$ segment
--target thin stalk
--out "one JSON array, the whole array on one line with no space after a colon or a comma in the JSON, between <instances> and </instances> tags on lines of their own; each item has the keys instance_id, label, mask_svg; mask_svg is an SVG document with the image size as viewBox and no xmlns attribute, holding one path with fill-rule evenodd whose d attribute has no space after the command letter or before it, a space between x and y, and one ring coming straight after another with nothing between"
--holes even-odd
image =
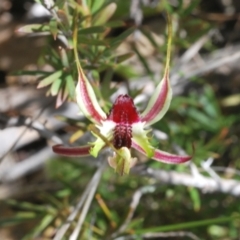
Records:
<instances>
[{"instance_id":1,"label":"thin stalk","mask_svg":"<svg viewBox=\"0 0 240 240\"><path fill-rule=\"evenodd\" d=\"M57 232L53 240L61 240L70 226L72 222L75 218L79 212L82 207L84 203L89 197L90 194L91 196L92 188L97 184L95 183L100 181L98 180L101 176L106 165L106 161L101 161L102 163L97 170L89 183L85 189L78 203L75 208L69 216L66 221ZM104 158L105 154L104 155L103 153L102 158Z\"/></svg>"},{"instance_id":2,"label":"thin stalk","mask_svg":"<svg viewBox=\"0 0 240 240\"><path fill-rule=\"evenodd\" d=\"M106 165L104 164L102 164L99 168L97 172L96 178L95 181L94 181L90 191L86 200L79 218L76 226L74 230L69 239L70 240L77 240L82 227L84 221L86 217L91 204L95 193L98 185L100 181L102 173L105 168ZM106 164L106 161L105 162Z\"/></svg>"},{"instance_id":3,"label":"thin stalk","mask_svg":"<svg viewBox=\"0 0 240 240\"><path fill-rule=\"evenodd\" d=\"M171 52L172 38L172 20L169 14L167 12L167 24L168 32L167 47L167 51L166 60L164 76L168 76L170 67Z\"/></svg>"}]
</instances>

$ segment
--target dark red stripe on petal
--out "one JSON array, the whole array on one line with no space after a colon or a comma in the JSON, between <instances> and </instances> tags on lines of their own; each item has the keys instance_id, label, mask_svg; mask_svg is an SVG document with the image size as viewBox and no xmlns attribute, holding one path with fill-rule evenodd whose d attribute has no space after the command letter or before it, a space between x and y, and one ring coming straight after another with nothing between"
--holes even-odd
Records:
<instances>
[{"instance_id":1,"label":"dark red stripe on petal","mask_svg":"<svg viewBox=\"0 0 240 240\"><path fill-rule=\"evenodd\" d=\"M54 153L65 156L74 157L78 157L89 156L90 154L89 152L91 148L91 146L89 145L78 147L68 147L61 145L56 145L52 147Z\"/></svg>"},{"instance_id":2,"label":"dark red stripe on petal","mask_svg":"<svg viewBox=\"0 0 240 240\"><path fill-rule=\"evenodd\" d=\"M186 162L190 160L191 160L192 157L190 156L181 156L172 154L156 149L154 149L154 154L152 158L153 159L157 161L158 161L170 164L178 164ZM145 155L146 155L146 153L143 149L143 148L133 141L132 142L132 147L140 152Z\"/></svg>"},{"instance_id":3,"label":"dark red stripe on petal","mask_svg":"<svg viewBox=\"0 0 240 240\"><path fill-rule=\"evenodd\" d=\"M144 116L143 116L141 120L144 122L148 122L155 118L163 108L165 104L166 99L168 94L169 89L169 85L167 79L168 75L164 77L163 82L164 80L161 91L159 94L158 99L157 97L156 101L149 112Z\"/></svg>"},{"instance_id":4,"label":"dark red stripe on petal","mask_svg":"<svg viewBox=\"0 0 240 240\"><path fill-rule=\"evenodd\" d=\"M87 83L84 75L83 72L79 72L79 90L82 96L82 100L84 101L84 104L88 111L90 115L93 119L99 123L101 123L101 120L103 120L102 116L101 116L95 108L90 97L89 92L87 88Z\"/></svg>"},{"instance_id":5,"label":"dark red stripe on petal","mask_svg":"<svg viewBox=\"0 0 240 240\"><path fill-rule=\"evenodd\" d=\"M178 164L183 163L188 161L193 157L189 156L181 156L172 154L156 149L155 148L154 156L152 158L155 160L167 163L174 164Z\"/></svg>"}]
</instances>

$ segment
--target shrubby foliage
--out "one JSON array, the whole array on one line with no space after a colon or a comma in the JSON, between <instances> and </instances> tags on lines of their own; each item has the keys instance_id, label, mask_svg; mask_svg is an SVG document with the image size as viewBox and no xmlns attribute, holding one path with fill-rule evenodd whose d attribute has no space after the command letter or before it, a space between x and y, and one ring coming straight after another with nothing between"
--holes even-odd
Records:
<instances>
[{"instance_id":1,"label":"shrubby foliage","mask_svg":"<svg viewBox=\"0 0 240 240\"><path fill-rule=\"evenodd\" d=\"M131 97L144 96L144 89L136 87L143 76L147 76L147 83L154 86L159 80L161 65L164 65L166 49L166 39L164 17L166 12L172 16L174 27L172 74L174 78L173 89L180 85L181 95L174 97L169 111L162 121L154 124L152 144L165 150L173 150L180 154L183 148L189 153L193 152L192 164L185 165L165 165L139 156L140 162L130 175L121 178L108 168L95 167L100 162L104 165L101 158L88 160L93 166L80 159L71 160L57 156L46 164L46 174L49 182L57 183L61 185L56 191L37 194L32 199L16 200L8 200L6 203L20 210L12 219L1 219L1 226L34 220L34 227L21 239L59 239L56 234L64 223L70 223L69 228L62 239L139 239L159 237L172 237L187 239L237 239L239 232L239 206L237 197L240 193L235 194L230 190L224 194L222 188L208 189L208 182L204 182L203 178L221 183L230 178L239 184L236 172L229 174L229 167L236 169L239 165L239 141L234 131L239 131L239 114L225 109L227 98L222 103L216 95L213 81L207 81L205 67L199 67L203 71L192 76L191 59L182 63L182 53L190 49L194 52L193 44L198 43L202 37L207 35L214 26L211 22L201 17L199 1L178 1L177 6L167 1L135 1L140 4L134 6L132 1L105 1L101 0L65 1L37 0L50 11L51 15L49 22L24 26L18 30L28 34L48 34L48 44L40 59L41 64L50 66L51 71L23 71L19 74L31 74L38 78L37 88L45 88L46 94L56 97L56 108L68 101L75 101L75 87L77 79L76 61L73 51L73 33L77 30L78 40L78 52L82 68L89 78L101 105L106 112L110 110L112 94L125 84ZM85 119L80 123L75 119L64 118L65 122L77 129L70 138L71 144L77 144L88 130L89 121ZM210 55L217 47L209 38L194 55L195 58L200 57L203 52ZM171 185L171 177L182 173L182 181L187 176L192 178L191 184ZM150 174L156 170L163 170L155 173L169 176L167 184L161 184L156 176ZM140 37L146 41L152 54L146 55L139 44ZM83 201L73 220L67 220L72 210L77 208L80 196ZM156 22L157 32L147 20ZM139 110L144 107L146 101L139 101ZM78 230L78 219L82 224L80 234ZM159 73L154 70L157 62ZM133 19L129 20L130 10ZM142 16L143 24L138 20ZM87 207L87 200L92 204ZM125 51L119 51L121 46ZM220 169L219 175L215 172ZM95 195L93 189L97 188Z\"/></svg>"}]
</instances>

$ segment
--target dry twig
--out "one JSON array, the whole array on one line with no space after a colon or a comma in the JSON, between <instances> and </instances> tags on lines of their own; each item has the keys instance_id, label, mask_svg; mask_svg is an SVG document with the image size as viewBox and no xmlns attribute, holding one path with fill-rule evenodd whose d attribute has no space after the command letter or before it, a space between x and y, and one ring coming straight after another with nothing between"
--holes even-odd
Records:
<instances>
[{"instance_id":1,"label":"dry twig","mask_svg":"<svg viewBox=\"0 0 240 240\"><path fill-rule=\"evenodd\" d=\"M219 192L236 196L240 196L240 182L236 180L230 179L224 179L220 178L219 180L212 179L212 178L201 175L201 181L199 181L199 179L192 175L184 173L179 173L175 171L155 170L157 169L148 168L144 168L140 166L138 166L132 169L132 173L143 176L150 177L163 184L181 185L191 187L195 187L200 189L205 193Z\"/></svg>"}]
</instances>

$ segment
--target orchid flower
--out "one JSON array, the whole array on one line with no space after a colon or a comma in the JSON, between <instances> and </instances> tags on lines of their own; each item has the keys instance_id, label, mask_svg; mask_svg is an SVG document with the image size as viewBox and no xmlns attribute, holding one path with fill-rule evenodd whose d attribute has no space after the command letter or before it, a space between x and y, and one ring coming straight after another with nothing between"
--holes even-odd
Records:
<instances>
[{"instance_id":1,"label":"orchid flower","mask_svg":"<svg viewBox=\"0 0 240 240\"><path fill-rule=\"evenodd\" d=\"M137 110L131 97L127 95L119 95L113 104L109 113L105 113L100 106L93 89L82 69L79 61L77 60L78 74L78 83L76 89L76 99L82 113L96 126L91 128L92 134L96 137L95 141L84 146L80 147L67 147L60 145L53 146L53 151L58 154L73 157L81 157L89 155L96 157L98 156L100 150L107 146L108 146L113 150L114 155L108 159L110 166L114 168L117 173L124 174L128 174L130 169L136 163L136 158L132 158L131 153L131 147L150 158L165 163L176 164L183 163L190 160L191 156L181 156L168 153L155 148L150 144L148 135L149 131L149 126L159 121L164 116L168 109L172 98L172 92L169 79L169 71L170 51L171 37L169 37L168 42L167 61L163 78L156 88L145 110L140 114ZM77 51L75 51L75 57L78 60Z\"/></svg>"}]
</instances>

